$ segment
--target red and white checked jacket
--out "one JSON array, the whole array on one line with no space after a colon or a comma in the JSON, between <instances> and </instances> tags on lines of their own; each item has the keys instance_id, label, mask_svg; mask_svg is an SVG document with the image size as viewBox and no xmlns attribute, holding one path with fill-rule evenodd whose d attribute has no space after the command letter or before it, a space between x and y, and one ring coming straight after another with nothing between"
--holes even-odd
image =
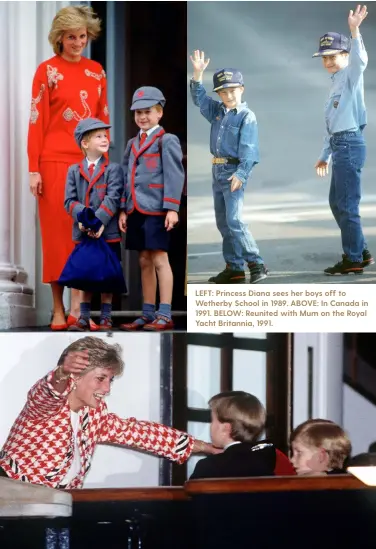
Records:
<instances>
[{"instance_id":1,"label":"red and white checked jacket","mask_svg":"<svg viewBox=\"0 0 376 549\"><path fill-rule=\"evenodd\" d=\"M0 453L0 465L10 478L57 488L62 484L73 460L74 444L68 396L73 387L73 379L69 379L68 386L64 393L57 392L51 383L54 372L52 371L33 386L29 392L26 404L16 420ZM77 437L80 455L81 468L79 473L65 488L70 489L82 487L85 476L89 470L96 445L102 443L113 443L138 449L181 463L185 462L191 454L195 438L185 433L153 422L139 421L134 418L123 419L108 411L106 404L102 400L97 408L85 407L79 411L79 426Z\"/></svg>"}]
</instances>

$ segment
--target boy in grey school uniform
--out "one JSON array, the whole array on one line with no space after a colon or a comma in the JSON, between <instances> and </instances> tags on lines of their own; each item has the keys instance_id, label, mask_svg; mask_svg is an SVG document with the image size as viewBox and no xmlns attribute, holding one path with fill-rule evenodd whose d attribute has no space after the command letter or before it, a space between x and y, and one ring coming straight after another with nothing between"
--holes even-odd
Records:
<instances>
[{"instance_id":1,"label":"boy in grey school uniform","mask_svg":"<svg viewBox=\"0 0 376 549\"><path fill-rule=\"evenodd\" d=\"M175 135L166 133L159 123L163 115L163 111L166 101L161 91L154 87L144 86L134 92L131 109L134 113L136 125L141 129L137 136L128 141L123 160L124 188L119 219L119 229L126 234L126 249L139 251L143 300L142 315L133 322L121 325L120 328L126 331L146 330L159 331L171 330L174 326L171 316L171 307L173 287L173 276L168 257L170 232L178 221L178 215L185 176L182 160L183 156L179 139ZM157 283L160 297L159 310L155 311Z\"/></svg>"},{"instance_id":2,"label":"boy in grey school uniform","mask_svg":"<svg viewBox=\"0 0 376 549\"><path fill-rule=\"evenodd\" d=\"M106 155L110 146L107 131L111 126L93 118L87 118L79 122L75 130L74 136L77 144L85 154L85 158L81 163L70 166L67 177L65 196L65 209L74 218L73 231L73 241L78 243L82 240L85 229L79 222L77 216L87 207L95 211L95 216L102 224L97 233L88 235L94 238L103 237L121 262L121 237L118 226L118 214L123 188L123 176L121 166L115 163L110 163ZM90 323L92 292L81 292L80 316L75 323L69 326L68 331L83 331L90 330L94 331ZM99 329L106 332L112 328L111 314L112 310L112 294L101 294L101 313Z\"/></svg>"},{"instance_id":3,"label":"boy in grey school uniform","mask_svg":"<svg viewBox=\"0 0 376 549\"><path fill-rule=\"evenodd\" d=\"M202 75L211 60L205 60L204 53L196 50L191 58L194 72L190 85L191 94L194 104L200 108L200 113L211 123L210 148L212 156L212 188L216 223L223 240L223 252L226 268L217 275L210 278L208 282L218 284L231 284L246 283L244 265L250 270L250 283L257 283L266 278L268 273L256 243L246 224L242 220L242 213L245 191L248 179L254 166L259 163L258 136L257 120L254 114L242 100L242 96L244 89L243 76L237 69L225 68L215 72L213 77L214 89L222 101L216 101L208 96L202 83Z\"/></svg>"},{"instance_id":4,"label":"boy in grey school uniform","mask_svg":"<svg viewBox=\"0 0 376 549\"><path fill-rule=\"evenodd\" d=\"M364 268L374 263L374 259L369 251L363 234L359 209L361 194L361 174L366 158L366 147L363 131L367 123L367 114L364 99L364 85L363 74L369 59L358 27L367 16L367 6L359 7L349 13L348 22L351 33L351 40L341 34L330 32L320 38L319 51L312 57L321 57L325 68L331 75L332 83L328 100L325 105L326 133L323 150L315 166L318 175L322 177L328 174L330 160L332 160L332 171L329 195L329 204L336 222L340 229L343 249L342 260L323 271L328 275L362 274Z\"/></svg>"}]
</instances>

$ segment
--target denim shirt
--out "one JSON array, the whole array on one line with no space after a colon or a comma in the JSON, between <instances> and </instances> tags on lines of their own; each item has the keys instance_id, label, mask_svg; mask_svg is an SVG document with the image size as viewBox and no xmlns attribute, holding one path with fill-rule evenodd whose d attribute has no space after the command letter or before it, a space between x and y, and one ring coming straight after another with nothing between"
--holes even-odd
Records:
<instances>
[{"instance_id":1,"label":"denim shirt","mask_svg":"<svg viewBox=\"0 0 376 549\"><path fill-rule=\"evenodd\" d=\"M242 103L235 108L227 112L223 103L215 100L208 96L204 87L201 83L191 80L190 88L193 101L196 106L200 107L201 114L208 120L211 125L210 144L210 151L213 156L218 157L230 157L238 159L239 163L234 174L242 183L246 182L251 172L253 166L259 162L259 154L258 131L257 123L255 115L248 107L246 103Z\"/></svg>"},{"instance_id":2,"label":"denim shirt","mask_svg":"<svg viewBox=\"0 0 376 549\"><path fill-rule=\"evenodd\" d=\"M333 133L349 130L356 130L367 124L367 116L364 98L364 83L363 74L368 62L368 56L361 36L351 39L351 47L348 66L339 71L331 76L332 83L329 98L325 105L325 117L327 133L324 139L324 146L319 159L323 161L328 161L331 155L330 138Z\"/></svg>"}]
</instances>

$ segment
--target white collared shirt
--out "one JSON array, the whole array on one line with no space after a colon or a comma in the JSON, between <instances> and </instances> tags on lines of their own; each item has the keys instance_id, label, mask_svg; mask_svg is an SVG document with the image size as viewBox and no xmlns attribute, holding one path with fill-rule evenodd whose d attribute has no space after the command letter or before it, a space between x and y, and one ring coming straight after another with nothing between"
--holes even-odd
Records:
<instances>
[{"instance_id":1,"label":"white collared shirt","mask_svg":"<svg viewBox=\"0 0 376 549\"><path fill-rule=\"evenodd\" d=\"M87 164L88 168L91 164L94 164L94 169L95 169L98 163L102 157L101 155L100 157L95 160L96 161L91 161L86 157Z\"/></svg>"},{"instance_id":2,"label":"white collared shirt","mask_svg":"<svg viewBox=\"0 0 376 549\"><path fill-rule=\"evenodd\" d=\"M234 445L242 443L239 441L235 441L233 442L232 442L228 444L224 447L224 451L228 449L229 447Z\"/></svg>"},{"instance_id":3,"label":"white collared shirt","mask_svg":"<svg viewBox=\"0 0 376 549\"><path fill-rule=\"evenodd\" d=\"M74 442L73 459L70 468L67 473L61 485L68 485L77 475L80 471L81 467L79 450L77 438L77 434L79 429L79 413L71 411L70 413L71 417L71 423Z\"/></svg>"},{"instance_id":4,"label":"white collared shirt","mask_svg":"<svg viewBox=\"0 0 376 549\"><path fill-rule=\"evenodd\" d=\"M146 131L142 130L140 132L140 138L144 132L145 134L146 132L148 138L152 132L153 133L156 129L160 127L161 126L157 125L153 127Z\"/></svg>"}]
</instances>

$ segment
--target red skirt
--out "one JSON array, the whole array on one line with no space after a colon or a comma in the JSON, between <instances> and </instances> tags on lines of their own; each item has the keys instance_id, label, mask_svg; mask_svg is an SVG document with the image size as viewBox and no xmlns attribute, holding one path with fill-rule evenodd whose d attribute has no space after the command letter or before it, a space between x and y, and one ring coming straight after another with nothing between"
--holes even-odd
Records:
<instances>
[{"instance_id":1,"label":"red skirt","mask_svg":"<svg viewBox=\"0 0 376 549\"><path fill-rule=\"evenodd\" d=\"M50 283L58 280L68 258L74 248L74 243L72 239L72 233L73 219L64 208L66 178L70 163L45 161L40 163L40 172L42 180L42 196L39 197L39 214L42 242L42 254L43 268L42 283Z\"/></svg>"}]
</instances>

